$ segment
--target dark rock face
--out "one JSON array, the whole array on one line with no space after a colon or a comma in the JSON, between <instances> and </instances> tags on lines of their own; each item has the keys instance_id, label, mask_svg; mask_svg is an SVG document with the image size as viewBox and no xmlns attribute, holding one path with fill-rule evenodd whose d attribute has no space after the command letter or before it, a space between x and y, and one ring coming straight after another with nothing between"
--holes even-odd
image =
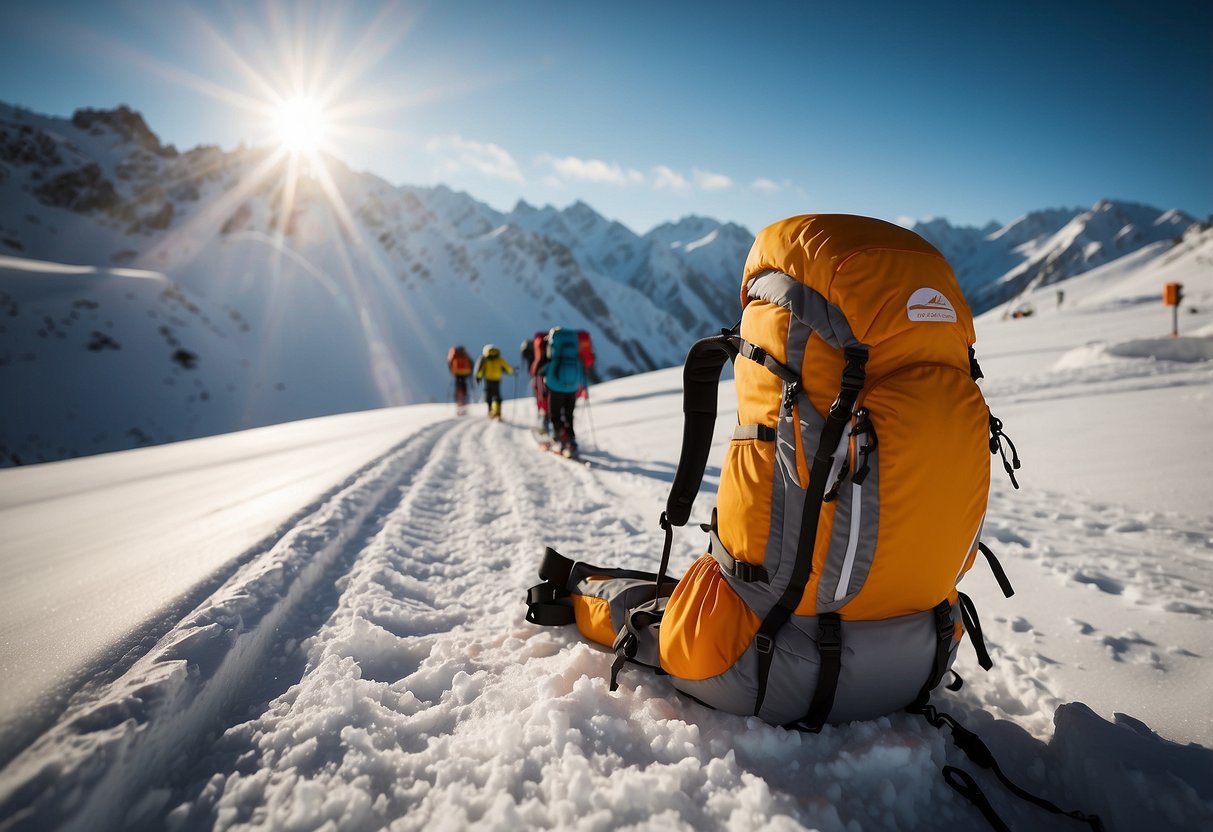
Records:
<instances>
[{"instance_id":1,"label":"dark rock face","mask_svg":"<svg viewBox=\"0 0 1213 832\"><path fill-rule=\"evenodd\" d=\"M102 110L87 108L77 110L72 117L72 124L80 129L96 132L98 125L108 126L125 139L135 142L155 154L167 158L177 157L178 153L174 147L162 145L159 139L150 129L139 113L123 104L113 110Z\"/></svg>"},{"instance_id":2,"label":"dark rock face","mask_svg":"<svg viewBox=\"0 0 1213 832\"><path fill-rule=\"evenodd\" d=\"M55 141L49 135L28 125L0 125L0 162L15 166L52 167L63 163Z\"/></svg>"},{"instance_id":3,"label":"dark rock face","mask_svg":"<svg viewBox=\"0 0 1213 832\"><path fill-rule=\"evenodd\" d=\"M95 210L110 210L119 204L120 198L111 182L105 178L99 166L94 162L80 168L60 174L36 189L35 194L46 205L63 208L79 213L85 213Z\"/></svg>"}]
</instances>

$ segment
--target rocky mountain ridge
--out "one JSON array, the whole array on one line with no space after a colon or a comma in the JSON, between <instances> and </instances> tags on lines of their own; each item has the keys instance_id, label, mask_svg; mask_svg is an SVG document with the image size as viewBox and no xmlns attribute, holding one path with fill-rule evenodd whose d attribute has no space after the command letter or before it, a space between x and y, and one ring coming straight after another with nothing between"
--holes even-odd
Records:
<instances>
[{"instance_id":1,"label":"rocky mountain ridge","mask_svg":"<svg viewBox=\"0 0 1213 832\"><path fill-rule=\"evenodd\" d=\"M0 104L0 390L19 405L0 412L0 464L55 459L338 412L449 398L445 353L450 344L496 344L512 359L521 340L554 324L589 329L596 342L599 377L608 378L678 364L693 341L737 319L739 277L754 234L740 225L692 216L637 234L579 201L562 209L520 202L504 213L446 187L396 186L327 158L317 165L265 148L198 147L184 152L162 142L139 114L128 108L77 111L70 119L48 117ZM1104 200L1089 209L1050 209L977 230L934 219L914 227L950 259L976 312L1005 301L1029 287L1052 283L1179 233L1192 219L1178 212ZM507 392L525 392L525 377Z\"/></svg>"}]
</instances>

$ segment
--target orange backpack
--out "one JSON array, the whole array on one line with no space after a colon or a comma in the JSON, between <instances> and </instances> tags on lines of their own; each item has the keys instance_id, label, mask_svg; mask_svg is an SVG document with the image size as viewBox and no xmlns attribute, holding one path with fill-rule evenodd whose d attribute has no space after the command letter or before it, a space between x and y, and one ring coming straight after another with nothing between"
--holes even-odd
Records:
<instances>
[{"instance_id":1,"label":"orange backpack","mask_svg":"<svg viewBox=\"0 0 1213 832\"><path fill-rule=\"evenodd\" d=\"M463 347L452 347L448 352L448 366L452 375L459 377L467 376L472 373L473 366L470 358Z\"/></svg>"},{"instance_id":2,"label":"orange backpack","mask_svg":"<svg viewBox=\"0 0 1213 832\"><path fill-rule=\"evenodd\" d=\"M677 689L719 709L810 730L829 722L874 718L923 701L950 667L963 632L970 632L983 666L988 664L973 604L956 587L979 551L986 552L1005 592L1011 592L1000 567L979 541L989 494L989 453L1003 450L1003 436L978 387L972 316L949 265L934 247L909 230L880 220L844 215L805 215L775 223L759 233L744 268L740 325L692 346L684 370L684 437L681 458L661 523L667 534L658 574L600 568L548 550L528 603L528 619L540 624L576 623L586 636L617 651L611 681L628 661L661 670ZM686 525L707 464L715 417L719 374L726 361L733 361L739 420L725 454L707 550L677 582L665 578L673 526Z\"/></svg>"}]
</instances>

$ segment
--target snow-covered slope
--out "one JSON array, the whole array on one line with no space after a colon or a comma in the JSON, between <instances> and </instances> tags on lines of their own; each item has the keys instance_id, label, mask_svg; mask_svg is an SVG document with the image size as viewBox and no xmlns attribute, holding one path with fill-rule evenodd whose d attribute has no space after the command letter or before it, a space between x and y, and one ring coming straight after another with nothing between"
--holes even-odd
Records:
<instances>
[{"instance_id":1,"label":"snow-covered slope","mask_svg":"<svg viewBox=\"0 0 1213 832\"><path fill-rule=\"evenodd\" d=\"M692 216L638 235L579 201L563 209L520 204L503 213L448 188L397 187L328 159L321 167L262 149L201 147L185 152L163 145L140 116L127 108L79 111L68 121L0 105L0 394L19 405L0 410L0 466L45 461L386 405L447 400L451 390L444 359L448 346L461 342L473 352L493 342L511 359L524 339L555 324L588 329L594 335L600 376L606 379L679 363L694 340L736 320L737 282L753 234L738 225ZM1178 212L1104 200L1088 211L1060 209L1034 212L1002 228L956 228L939 219L917 227L952 260L975 309L985 309L1034 286L1048 285L1178 235L1191 220ZM153 273L162 289L136 281Z\"/></svg>"},{"instance_id":2,"label":"snow-covered slope","mask_svg":"<svg viewBox=\"0 0 1213 832\"><path fill-rule=\"evenodd\" d=\"M594 562L653 570L663 543L657 519L673 474L682 422L680 373L673 368L598 385L576 418L592 466L575 465L534 448L530 401L507 404L507 423L452 418L445 406L380 410L90 458L0 471L0 664L5 670L0 727L0 829L291 829L556 828L909 830L983 827L984 821L939 775L944 763L970 771L1011 829L1082 829L1015 799L921 719L904 713L805 735L700 707L656 676L626 670L615 694L606 685L612 656L566 631L524 624L522 598L546 544ZM983 737L1011 779L1061 805L1099 814L1108 830L1213 828L1213 729L1206 700L1213 681L1213 533L1208 476L1213 441L1213 232L1196 228L1177 246L1161 242L1069 282L1062 307L1042 288L1031 318L1005 319L995 310L977 320L983 389L1023 457L1022 490L1012 490L997 463L985 534L1018 591L1008 600L980 566L963 579L979 608L995 667L984 673L965 644L957 663L965 687L936 695L937 704ZM735 410L732 384L725 382L714 451L694 517L708 516ZM1168 338L1170 316L1158 297L1167 279L1187 287L1179 339ZM705 538L690 526L676 534L671 569L678 573L702 550Z\"/></svg>"},{"instance_id":3,"label":"snow-covered slope","mask_svg":"<svg viewBox=\"0 0 1213 832\"><path fill-rule=\"evenodd\" d=\"M46 460L122 447L120 436L130 437L126 447L336 412L449 398L446 348L459 342L475 352L493 342L510 358L535 331L559 325L589 329L594 336L600 377L609 378L678 363L695 338L720 326L752 236L737 226L696 218L697 246L636 234L578 202L562 210L519 205L506 215L447 188L396 187L327 159L322 168L261 149L198 148L185 153L162 145L136 112L79 110L69 122L0 105L0 255L7 258L0 281L14 321L0 332L0 388L27 404L2 424L0 464ZM89 404L66 382L35 391L5 369L33 354L43 380L99 372L76 330L59 351L44 350L44 319L60 320L74 304L96 303L111 290L85 281L57 280L49 303L45 284L28 279L48 268L18 260L95 268L112 279L118 266L159 273L214 322L237 320L241 339L222 332L226 352L195 338L198 371L177 381L210 392L193 407L189 418L171 424L159 419L164 407L159 377L126 360L130 353L109 356L110 397L124 401L131 412L91 433L64 427L68 414ZM101 328L118 344L142 342L133 315L119 315ZM217 378L239 408L225 410L210 382Z\"/></svg>"}]
</instances>

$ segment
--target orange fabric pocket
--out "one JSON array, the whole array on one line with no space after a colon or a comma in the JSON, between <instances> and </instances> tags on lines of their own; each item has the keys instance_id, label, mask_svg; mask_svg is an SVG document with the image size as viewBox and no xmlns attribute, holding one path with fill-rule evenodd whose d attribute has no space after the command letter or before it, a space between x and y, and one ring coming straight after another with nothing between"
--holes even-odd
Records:
<instances>
[{"instance_id":1,"label":"orange fabric pocket","mask_svg":"<svg viewBox=\"0 0 1213 832\"><path fill-rule=\"evenodd\" d=\"M573 594L570 598L578 628L585 637L609 648L613 646L616 634L611 619L609 600L603 598Z\"/></svg>"},{"instance_id":2,"label":"orange fabric pocket","mask_svg":"<svg viewBox=\"0 0 1213 832\"><path fill-rule=\"evenodd\" d=\"M673 676L689 680L701 680L716 676L730 668L747 648L761 624L754 612L735 594L721 574L717 562L708 554L703 554L691 567L677 585L666 607L660 629L660 655L662 668Z\"/></svg>"}]
</instances>

